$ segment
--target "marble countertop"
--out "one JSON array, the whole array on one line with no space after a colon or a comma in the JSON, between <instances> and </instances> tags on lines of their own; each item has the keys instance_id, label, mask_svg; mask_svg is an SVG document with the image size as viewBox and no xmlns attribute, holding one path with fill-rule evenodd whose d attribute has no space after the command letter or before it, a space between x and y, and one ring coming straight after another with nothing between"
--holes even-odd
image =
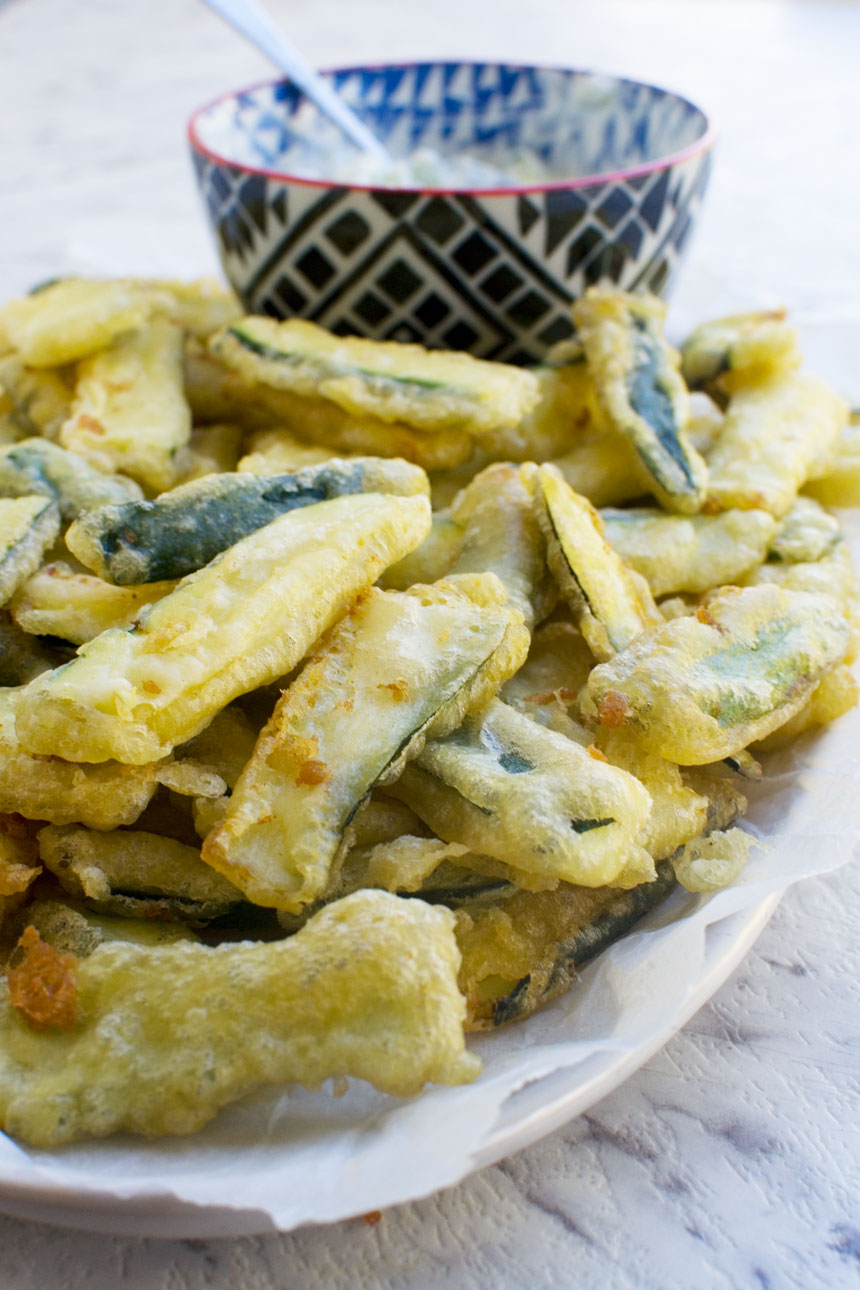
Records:
<instances>
[{"instance_id":1,"label":"marble countertop","mask_svg":"<svg viewBox=\"0 0 860 1290\"><path fill-rule=\"evenodd\" d=\"M793 888L736 974L667 1045L620 1088L550 1137L437 1196L388 1211L375 1226L355 1221L283 1235L220 1241L163 1241L94 1236L0 1216L0 1280L5 1290L154 1290L328 1288L332 1290L534 1290L672 1287L838 1290L860 1284L860 947L856 933L860 872L856 866ZM815 367L860 403L860 170L858 158L860 4L715 0L446 0L269 0L269 5L317 64L412 56L478 56L599 67L671 85L712 108L723 130L712 190L673 308L676 325L752 303L786 303L798 321ZM72 241L78 257L113 223L131 237L138 221L151 221L190 243L206 237L185 149L182 125L192 109L225 88L266 78L268 67L194 0L0 0L0 117L6 124L0 180L0 270L3 298L64 267Z\"/></svg>"}]
</instances>

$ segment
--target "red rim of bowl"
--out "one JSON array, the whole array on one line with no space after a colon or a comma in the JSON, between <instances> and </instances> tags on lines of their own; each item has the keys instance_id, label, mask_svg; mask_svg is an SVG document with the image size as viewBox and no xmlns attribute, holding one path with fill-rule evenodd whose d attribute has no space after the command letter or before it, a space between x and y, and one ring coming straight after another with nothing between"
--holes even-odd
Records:
<instances>
[{"instance_id":1,"label":"red rim of bowl","mask_svg":"<svg viewBox=\"0 0 860 1290\"><path fill-rule=\"evenodd\" d=\"M312 178L280 170L274 170L229 158L216 152L201 141L197 126L199 119L219 103L268 87L289 83L288 78L278 78L257 82L250 86L222 93L195 111L188 121L187 136L192 148L219 164L260 176L318 188L342 187L353 191L407 193L438 195L457 193L473 196L507 196L524 193L579 189L636 177L666 169L689 160L711 149L719 133L707 112L680 93L651 83L589 70L546 65L522 65L542 71L571 72L614 80L623 84L640 85L675 97L701 114L705 127L701 139L681 150L639 165L571 179L512 185L496 188L477 187L384 185ZM422 63L399 62L390 64L365 64L323 70L328 75L361 71L381 71L394 67L417 67ZM460 62L465 66L478 66L476 63Z\"/></svg>"}]
</instances>

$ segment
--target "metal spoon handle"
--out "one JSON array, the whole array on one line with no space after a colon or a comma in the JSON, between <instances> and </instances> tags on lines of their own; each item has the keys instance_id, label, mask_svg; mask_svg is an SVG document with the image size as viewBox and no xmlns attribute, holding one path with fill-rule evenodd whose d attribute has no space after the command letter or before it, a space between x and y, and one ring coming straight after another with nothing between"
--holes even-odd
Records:
<instances>
[{"instance_id":1,"label":"metal spoon handle","mask_svg":"<svg viewBox=\"0 0 860 1290\"><path fill-rule=\"evenodd\" d=\"M203 0L208 6L282 70L324 114L334 121L360 150L370 153L382 160L390 160L389 154L381 143L329 85L279 31L268 14L256 0Z\"/></svg>"}]
</instances>

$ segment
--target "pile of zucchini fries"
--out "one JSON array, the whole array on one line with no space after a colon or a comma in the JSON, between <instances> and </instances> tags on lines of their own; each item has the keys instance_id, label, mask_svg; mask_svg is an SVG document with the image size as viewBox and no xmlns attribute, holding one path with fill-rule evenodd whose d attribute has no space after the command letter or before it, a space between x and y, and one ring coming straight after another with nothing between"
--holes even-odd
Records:
<instances>
[{"instance_id":1,"label":"pile of zucchini fries","mask_svg":"<svg viewBox=\"0 0 860 1290\"><path fill-rule=\"evenodd\" d=\"M747 859L744 782L762 775L759 755L839 716L857 701L848 666L857 649L860 601L846 543L827 506L860 504L860 437L839 397L802 369L795 332L777 312L707 322L676 352L664 337L660 302L596 286L573 309L575 332L532 371L406 345L332 336L311 323L246 316L217 284L62 279L0 309L0 957L0 1128L41 1147L114 1132L188 1133L256 1085L360 1077L398 1096L478 1074L463 1034L522 1019L567 988L581 965L663 899L676 881L703 893L732 882Z\"/></svg>"}]
</instances>

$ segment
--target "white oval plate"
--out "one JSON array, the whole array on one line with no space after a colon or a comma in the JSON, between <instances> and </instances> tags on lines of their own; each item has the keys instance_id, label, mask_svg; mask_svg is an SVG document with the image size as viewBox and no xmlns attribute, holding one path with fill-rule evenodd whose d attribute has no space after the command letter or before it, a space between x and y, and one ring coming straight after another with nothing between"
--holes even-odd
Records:
<instances>
[{"instance_id":1,"label":"white oval plate","mask_svg":"<svg viewBox=\"0 0 860 1290\"><path fill-rule=\"evenodd\" d=\"M667 1023L645 1036L629 1052L598 1052L575 1067L558 1070L521 1088L504 1102L497 1120L472 1156L471 1173L533 1143L605 1097L657 1052L722 985L761 933L783 894L778 892L707 927L704 957L684 1000ZM0 1174L0 1211L15 1216L103 1234L169 1238L212 1238L267 1233L277 1230L269 1215L259 1210L193 1205L169 1194L120 1196L88 1185L24 1185ZM376 1208L373 1195L362 1192L360 1206L348 1206L333 1218L346 1218ZM419 1193L409 1189L408 1174L404 1174L404 1192L400 1197L385 1196L386 1205L416 1199Z\"/></svg>"}]
</instances>

